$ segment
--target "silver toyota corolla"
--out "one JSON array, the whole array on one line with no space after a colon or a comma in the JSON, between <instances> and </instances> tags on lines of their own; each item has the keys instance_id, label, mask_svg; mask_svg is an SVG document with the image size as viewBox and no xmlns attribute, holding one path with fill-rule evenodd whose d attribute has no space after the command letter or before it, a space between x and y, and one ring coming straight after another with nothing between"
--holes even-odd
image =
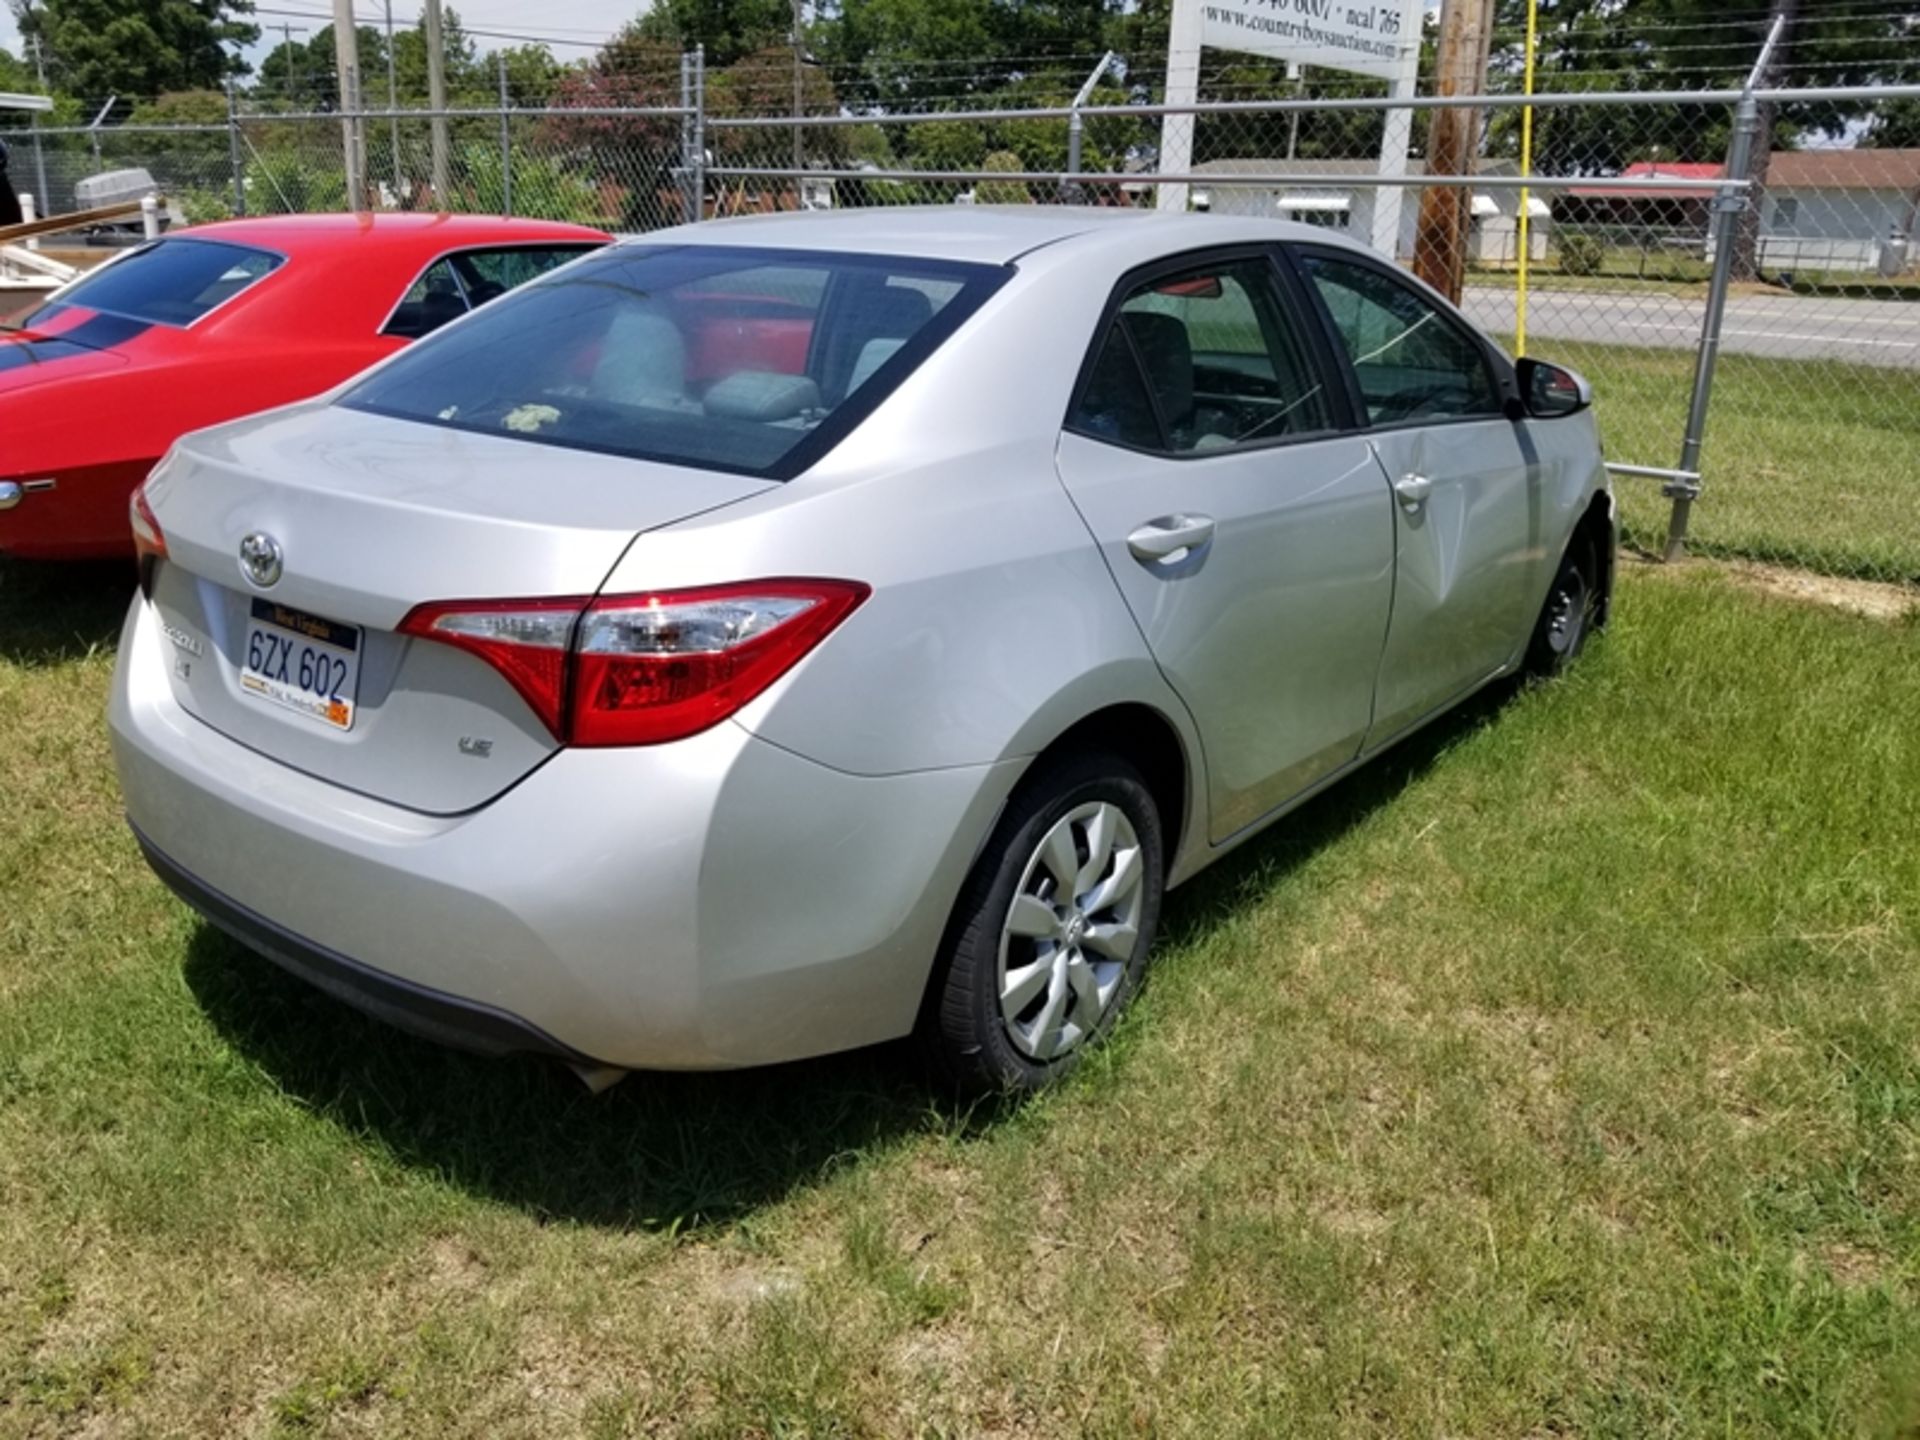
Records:
<instances>
[{"instance_id":1,"label":"silver toyota corolla","mask_svg":"<svg viewBox=\"0 0 1920 1440\"><path fill-rule=\"evenodd\" d=\"M1063 1072L1110 1026L1140 981L1164 893L1498 675L1560 668L1605 617L1616 531L1585 383L1566 369L1508 358L1428 289L1327 230L1263 221L1023 207L770 216L663 231L583 259L446 329L323 398L185 437L133 500L143 580L123 633L110 719L128 815L155 870L214 923L321 988L405 1027L478 1050L558 1055L597 1081L631 1067L726 1067L778 1061L919 1033L964 1085L1031 1088Z\"/></svg>"}]
</instances>

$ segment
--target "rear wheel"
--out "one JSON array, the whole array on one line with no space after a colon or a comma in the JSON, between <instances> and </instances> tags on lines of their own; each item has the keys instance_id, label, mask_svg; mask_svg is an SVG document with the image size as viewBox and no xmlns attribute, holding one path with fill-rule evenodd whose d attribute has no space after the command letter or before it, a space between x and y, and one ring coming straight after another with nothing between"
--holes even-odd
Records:
<instances>
[{"instance_id":1,"label":"rear wheel","mask_svg":"<svg viewBox=\"0 0 1920 1440\"><path fill-rule=\"evenodd\" d=\"M1156 926L1164 884L1160 820L1152 796L1135 768L1116 755L1093 754L1047 763L1017 791L977 863L951 922L922 1034L936 1064L958 1088L972 1093L1033 1091L1064 1075L1110 1028L1138 985Z\"/></svg>"},{"instance_id":2,"label":"rear wheel","mask_svg":"<svg viewBox=\"0 0 1920 1440\"><path fill-rule=\"evenodd\" d=\"M1526 664L1529 673L1545 679L1560 673L1576 659L1599 622L1604 603L1599 555L1589 534L1576 534L1562 559L1530 641Z\"/></svg>"}]
</instances>

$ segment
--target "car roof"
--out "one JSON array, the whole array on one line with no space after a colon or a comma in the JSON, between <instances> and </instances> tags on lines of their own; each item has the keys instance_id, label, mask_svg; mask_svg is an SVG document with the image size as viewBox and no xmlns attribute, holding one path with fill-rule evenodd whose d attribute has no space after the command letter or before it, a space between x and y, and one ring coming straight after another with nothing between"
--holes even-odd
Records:
<instances>
[{"instance_id":1,"label":"car roof","mask_svg":"<svg viewBox=\"0 0 1920 1440\"><path fill-rule=\"evenodd\" d=\"M172 236L254 245L276 250L290 257L366 246L434 254L462 245L606 241L610 236L588 227L548 221L443 213L397 212L336 213L272 215L221 221L168 232Z\"/></svg>"},{"instance_id":2,"label":"car roof","mask_svg":"<svg viewBox=\"0 0 1920 1440\"><path fill-rule=\"evenodd\" d=\"M956 205L789 212L708 221L625 239L628 244L690 243L899 255L1001 265L1046 247L1138 250L1144 241L1168 254L1208 245L1280 240L1344 243L1324 228L1288 221L1118 207L1049 205Z\"/></svg>"}]
</instances>

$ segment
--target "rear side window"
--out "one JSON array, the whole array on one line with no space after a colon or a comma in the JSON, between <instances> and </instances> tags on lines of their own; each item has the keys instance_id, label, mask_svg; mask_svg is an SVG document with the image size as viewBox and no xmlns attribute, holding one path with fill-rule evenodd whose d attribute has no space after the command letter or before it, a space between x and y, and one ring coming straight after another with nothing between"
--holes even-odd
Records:
<instances>
[{"instance_id":1,"label":"rear side window","mask_svg":"<svg viewBox=\"0 0 1920 1440\"><path fill-rule=\"evenodd\" d=\"M284 263L283 257L267 251L219 242L181 238L164 240L132 252L81 281L30 317L27 323L48 318L69 307L82 308L153 324L186 327L254 284Z\"/></svg>"},{"instance_id":2,"label":"rear side window","mask_svg":"<svg viewBox=\"0 0 1920 1440\"><path fill-rule=\"evenodd\" d=\"M1124 297L1089 371L1068 427L1091 437L1180 454L1218 452L1327 429L1330 422L1325 392L1283 304L1269 263L1258 258L1217 262L1146 281Z\"/></svg>"},{"instance_id":3,"label":"rear side window","mask_svg":"<svg viewBox=\"0 0 1920 1440\"><path fill-rule=\"evenodd\" d=\"M1325 303L1359 382L1370 423L1382 425L1501 414L1501 397L1483 349L1454 322L1416 290L1371 267L1308 252L1300 258Z\"/></svg>"},{"instance_id":4,"label":"rear side window","mask_svg":"<svg viewBox=\"0 0 1920 1440\"><path fill-rule=\"evenodd\" d=\"M813 463L919 364L1007 276L1002 268L913 259L713 247L622 246L522 288L467 324L414 347L349 392L341 402L353 408L544 444L573 447L783 479Z\"/></svg>"},{"instance_id":5,"label":"rear side window","mask_svg":"<svg viewBox=\"0 0 1920 1440\"><path fill-rule=\"evenodd\" d=\"M390 336L415 339L595 248L590 246L567 247L522 247L454 252L435 261L409 286L381 332Z\"/></svg>"}]
</instances>

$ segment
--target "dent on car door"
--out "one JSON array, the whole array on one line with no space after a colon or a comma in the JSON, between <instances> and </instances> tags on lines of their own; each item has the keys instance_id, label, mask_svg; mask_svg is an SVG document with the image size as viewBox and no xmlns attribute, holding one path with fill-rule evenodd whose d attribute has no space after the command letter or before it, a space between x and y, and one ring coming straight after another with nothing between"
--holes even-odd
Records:
<instances>
[{"instance_id":1,"label":"dent on car door","mask_svg":"<svg viewBox=\"0 0 1920 1440\"><path fill-rule=\"evenodd\" d=\"M1365 438L1334 429L1345 398L1326 383L1325 358L1266 255L1242 253L1186 262L1125 282L1094 346L1059 448L1059 470L1159 664L1193 716L1205 752L1211 839L1223 840L1356 756L1366 729L1391 598L1393 542L1389 502Z\"/></svg>"},{"instance_id":2,"label":"dent on car door","mask_svg":"<svg viewBox=\"0 0 1920 1440\"><path fill-rule=\"evenodd\" d=\"M1395 596L1368 745L1377 744L1484 681L1513 659L1529 622L1538 502L1538 461L1525 435L1505 414L1503 389L1486 348L1458 321L1409 283L1380 266L1330 250L1306 249L1298 257L1347 356L1378 463L1393 496L1397 544Z\"/></svg>"}]
</instances>

